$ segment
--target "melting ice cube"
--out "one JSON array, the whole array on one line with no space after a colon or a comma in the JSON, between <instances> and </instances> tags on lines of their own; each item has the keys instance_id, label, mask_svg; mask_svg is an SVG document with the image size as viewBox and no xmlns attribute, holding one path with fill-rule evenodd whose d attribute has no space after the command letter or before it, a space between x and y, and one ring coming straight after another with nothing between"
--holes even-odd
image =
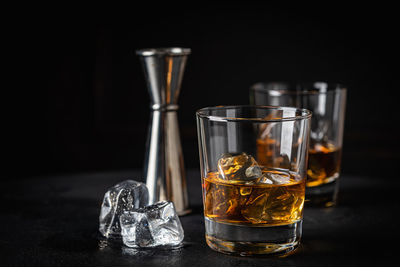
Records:
<instances>
[{"instance_id":1,"label":"melting ice cube","mask_svg":"<svg viewBox=\"0 0 400 267\"><path fill-rule=\"evenodd\" d=\"M290 174L288 173L278 172L280 173L269 172L265 172L259 182L261 183L272 184L280 185L290 183Z\"/></svg>"},{"instance_id":2,"label":"melting ice cube","mask_svg":"<svg viewBox=\"0 0 400 267\"><path fill-rule=\"evenodd\" d=\"M242 181L247 182L256 180L260 178L262 174L261 169L256 161L252 156L247 154L243 152L239 154L224 154L218 161L218 169L220 177L225 180L230 181Z\"/></svg>"},{"instance_id":3,"label":"melting ice cube","mask_svg":"<svg viewBox=\"0 0 400 267\"><path fill-rule=\"evenodd\" d=\"M181 243L184 237L184 232L178 216L176 213L173 203L170 201L162 201L140 209L125 212L120 218L121 233L124 244L129 247L145 247L168 246L175 246Z\"/></svg>"},{"instance_id":4,"label":"melting ice cube","mask_svg":"<svg viewBox=\"0 0 400 267\"><path fill-rule=\"evenodd\" d=\"M106 237L119 237L121 231L119 221L119 216L125 211L129 211L143 207L148 204L148 190L145 184L131 180L126 180L112 187L105 193L99 218L99 231Z\"/></svg>"}]
</instances>

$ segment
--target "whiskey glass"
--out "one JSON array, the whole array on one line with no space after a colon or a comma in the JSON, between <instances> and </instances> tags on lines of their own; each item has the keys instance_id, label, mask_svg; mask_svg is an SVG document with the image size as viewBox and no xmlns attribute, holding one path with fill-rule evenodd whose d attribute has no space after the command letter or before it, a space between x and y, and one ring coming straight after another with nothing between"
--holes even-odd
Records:
<instances>
[{"instance_id":1,"label":"whiskey glass","mask_svg":"<svg viewBox=\"0 0 400 267\"><path fill-rule=\"evenodd\" d=\"M270 254L283 255L295 250L300 241L302 230L302 220L305 195L305 184L311 114L309 110L287 107L257 106L219 106L200 109L196 112L198 135L205 228L205 236L208 246L214 250L225 253L241 255ZM266 143L269 148L267 157L264 152Z\"/></svg>"},{"instance_id":2,"label":"whiskey glass","mask_svg":"<svg viewBox=\"0 0 400 267\"><path fill-rule=\"evenodd\" d=\"M257 105L266 105L289 106L308 109L313 113L311 122L310 143L306 187L306 205L323 206L329 207L336 204L339 187L339 182L344 124L346 96L347 89L342 85L323 82L319 82L299 84L295 84L280 82L272 82L268 83L257 83L250 88L250 103Z\"/></svg>"}]
</instances>

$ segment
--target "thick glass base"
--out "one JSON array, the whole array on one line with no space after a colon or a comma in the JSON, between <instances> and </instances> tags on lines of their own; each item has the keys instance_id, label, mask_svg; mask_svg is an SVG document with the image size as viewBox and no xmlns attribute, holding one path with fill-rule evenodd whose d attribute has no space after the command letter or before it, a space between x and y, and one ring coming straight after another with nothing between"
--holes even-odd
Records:
<instances>
[{"instance_id":1,"label":"thick glass base","mask_svg":"<svg viewBox=\"0 0 400 267\"><path fill-rule=\"evenodd\" d=\"M330 182L318 186L312 187L306 187L306 198L305 205L307 206L326 207L330 207L336 205L337 201L337 197L339 189L339 175L336 176L329 179Z\"/></svg>"},{"instance_id":2,"label":"thick glass base","mask_svg":"<svg viewBox=\"0 0 400 267\"><path fill-rule=\"evenodd\" d=\"M283 256L293 251L298 247L302 231L302 220L288 225L268 226L257 226L239 225L216 222L205 217L206 241L209 247L219 252L230 254L234 254L242 256L259 255L266 254Z\"/></svg>"}]
</instances>

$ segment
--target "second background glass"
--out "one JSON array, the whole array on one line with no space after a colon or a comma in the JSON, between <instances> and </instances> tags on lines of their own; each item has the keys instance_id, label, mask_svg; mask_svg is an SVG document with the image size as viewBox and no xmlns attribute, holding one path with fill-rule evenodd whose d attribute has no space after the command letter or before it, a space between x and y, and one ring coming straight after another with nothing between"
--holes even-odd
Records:
<instances>
[{"instance_id":1,"label":"second background glass","mask_svg":"<svg viewBox=\"0 0 400 267\"><path fill-rule=\"evenodd\" d=\"M330 84L325 82L303 83L298 84L282 82L255 83L250 89L250 104L256 105L288 106L307 109L313 112L311 123L310 141L306 187L307 185L306 195L307 201L311 204L319 206L332 206L336 204L339 186L338 180L340 172L345 110L346 95L347 89L343 86L339 84ZM268 145L266 144L265 149L267 154Z\"/></svg>"}]
</instances>

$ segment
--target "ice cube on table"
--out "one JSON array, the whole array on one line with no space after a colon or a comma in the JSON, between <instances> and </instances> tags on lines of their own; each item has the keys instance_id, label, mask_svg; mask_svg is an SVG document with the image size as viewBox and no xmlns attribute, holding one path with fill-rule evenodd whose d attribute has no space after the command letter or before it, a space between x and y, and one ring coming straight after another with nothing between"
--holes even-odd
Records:
<instances>
[{"instance_id":1,"label":"ice cube on table","mask_svg":"<svg viewBox=\"0 0 400 267\"><path fill-rule=\"evenodd\" d=\"M261 177L262 173L261 169L256 161L252 156L247 154L243 152L239 154L223 154L222 156L218 161L218 170L220 178L227 181L237 182L240 181L246 182L255 181Z\"/></svg>"},{"instance_id":2,"label":"ice cube on table","mask_svg":"<svg viewBox=\"0 0 400 267\"><path fill-rule=\"evenodd\" d=\"M124 244L130 247L146 247L154 243L154 241L149 228L148 221L144 213L135 213L131 211L126 211L120 216L121 234Z\"/></svg>"},{"instance_id":3,"label":"ice cube on table","mask_svg":"<svg viewBox=\"0 0 400 267\"><path fill-rule=\"evenodd\" d=\"M126 246L135 248L142 247L173 246L179 245L183 241L184 233L182 226L173 204L171 201L161 201L151 205L150 205L140 209L125 212L120 218L121 232L123 242Z\"/></svg>"},{"instance_id":4,"label":"ice cube on table","mask_svg":"<svg viewBox=\"0 0 400 267\"><path fill-rule=\"evenodd\" d=\"M120 237L121 228L120 227L119 217L125 211L131 211L146 206L148 203L149 195L148 190L145 184L132 180L125 180L112 187L105 193L101 208L99 219L99 230L104 237L111 238L116 238Z\"/></svg>"}]
</instances>

